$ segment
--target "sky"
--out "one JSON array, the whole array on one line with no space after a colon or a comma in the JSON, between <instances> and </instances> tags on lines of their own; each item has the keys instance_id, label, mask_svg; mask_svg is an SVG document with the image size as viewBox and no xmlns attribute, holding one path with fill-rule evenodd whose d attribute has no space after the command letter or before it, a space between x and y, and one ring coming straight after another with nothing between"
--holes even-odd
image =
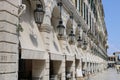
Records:
<instances>
[{"instance_id":1,"label":"sky","mask_svg":"<svg viewBox=\"0 0 120 80\"><path fill-rule=\"evenodd\" d=\"M114 53L112 52L120 51L120 0L102 0L103 5L104 9L105 17L105 21L107 29L108 35L108 43L109 47L108 51L108 55L112 55Z\"/></svg>"}]
</instances>

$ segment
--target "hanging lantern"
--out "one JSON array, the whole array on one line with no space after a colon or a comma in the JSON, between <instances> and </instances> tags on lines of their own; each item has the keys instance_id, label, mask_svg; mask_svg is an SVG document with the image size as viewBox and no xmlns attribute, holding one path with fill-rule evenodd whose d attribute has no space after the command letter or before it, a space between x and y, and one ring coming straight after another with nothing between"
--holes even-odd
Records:
<instances>
[{"instance_id":1,"label":"hanging lantern","mask_svg":"<svg viewBox=\"0 0 120 80\"><path fill-rule=\"evenodd\" d=\"M81 29L81 25L79 23L78 26L79 32Z\"/></svg>"},{"instance_id":2,"label":"hanging lantern","mask_svg":"<svg viewBox=\"0 0 120 80\"><path fill-rule=\"evenodd\" d=\"M83 44L83 48L84 50L88 48L87 47L88 44L86 40L84 40Z\"/></svg>"},{"instance_id":3,"label":"hanging lantern","mask_svg":"<svg viewBox=\"0 0 120 80\"><path fill-rule=\"evenodd\" d=\"M36 23L41 25L43 21L45 10L44 12L42 4L36 4L36 9L34 11L34 15L35 21Z\"/></svg>"},{"instance_id":4,"label":"hanging lantern","mask_svg":"<svg viewBox=\"0 0 120 80\"><path fill-rule=\"evenodd\" d=\"M78 43L78 47L81 47L82 43L82 40L80 36L79 37L77 41Z\"/></svg>"},{"instance_id":5,"label":"hanging lantern","mask_svg":"<svg viewBox=\"0 0 120 80\"><path fill-rule=\"evenodd\" d=\"M60 36L60 37L64 35L64 30L65 28L63 24L62 25L62 21L63 20L59 21L59 23L57 27L58 31L58 36Z\"/></svg>"},{"instance_id":6,"label":"hanging lantern","mask_svg":"<svg viewBox=\"0 0 120 80\"><path fill-rule=\"evenodd\" d=\"M69 35L69 43L72 44L73 44L75 40L75 36L73 32L73 30L72 30Z\"/></svg>"},{"instance_id":7,"label":"hanging lantern","mask_svg":"<svg viewBox=\"0 0 120 80\"><path fill-rule=\"evenodd\" d=\"M61 14L62 12L62 0L58 3L58 6L60 6L60 18L59 23L57 27L58 33L58 37L60 37L60 39L63 35L64 36L65 25L64 27Z\"/></svg>"},{"instance_id":8,"label":"hanging lantern","mask_svg":"<svg viewBox=\"0 0 120 80\"><path fill-rule=\"evenodd\" d=\"M87 41L84 40L83 45L87 46Z\"/></svg>"}]
</instances>

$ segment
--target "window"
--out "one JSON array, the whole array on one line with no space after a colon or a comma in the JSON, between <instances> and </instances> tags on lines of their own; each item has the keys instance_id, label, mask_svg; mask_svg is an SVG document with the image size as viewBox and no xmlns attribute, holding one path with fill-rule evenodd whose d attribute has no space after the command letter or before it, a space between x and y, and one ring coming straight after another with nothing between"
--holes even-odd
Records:
<instances>
[{"instance_id":1,"label":"window","mask_svg":"<svg viewBox=\"0 0 120 80\"><path fill-rule=\"evenodd\" d=\"M76 9L79 10L79 0L75 0L77 1L76 5Z\"/></svg>"},{"instance_id":2,"label":"window","mask_svg":"<svg viewBox=\"0 0 120 80\"><path fill-rule=\"evenodd\" d=\"M90 31L91 29L91 14L89 12L89 19Z\"/></svg>"},{"instance_id":3,"label":"window","mask_svg":"<svg viewBox=\"0 0 120 80\"><path fill-rule=\"evenodd\" d=\"M86 4L86 21L88 25L88 6Z\"/></svg>"},{"instance_id":4,"label":"window","mask_svg":"<svg viewBox=\"0 0 120 80\"><path fill-rule=\"evenodd\" d=\"M91 2L90 6L91 4L91 11L93 8L93 0L91 0L90 4Z\"/></svg>"},{"instance_id":5,"label":"window","mask_svg":"<svg viewBox=\"0 0 120 80\"><path fill-rule=\"evenodd\" d=\"M77 0L75 0L75 6L77 9Z\"/></svg>"},{"instance_id":6,"label":"window","mask_svg":"<svg viewBox=\"0 0 120 80\"><path fill-rule=\"evenodd\" d=\"M94 19L92 17L91 21L92 20L91 28L91 32L93 32L94 20L93 22Z\"/></svg>"},{"instance_id":7,"label":"window","mask_svg":"<svg viewBox=\"0 0 120 80\"><path fill-rule=\"evenodd\" d=\"M87 25L88 23L88 7L84 2L84 20L85 18Z\"/></svg>"},{"instance_id":8,"label":"window","mask_svg":"<svg viewBox=\"0 0 120 80\"><path fill-rule=\"evenodd\" d=\"M79 11L81 11L81 0L79 0Z\"/></svg>"},{"instance_id":9,"label":"window","mask_svg":"<svg viewBox=\"0 0 120 80\"><path fill-rule=\"evenodd\" d=\"M95 14L96 20L97 21L98 21L97 10Z\"/></svg>"},{"instance_id":10,"label":"window","mask_svg":"<svg viewBox=\"0 0 120 80\"><path fill-rule=\"evenodd\" d=\"M81 2L80 1L82 0L76 0L76 8L78 11L82 10L80 9L81 7Z\"/></svg>"},{"instance_id":11,"label":"window","mask_svg":"<svg viewBox=\"0 0 120 80\"><path fill-rule=\"evenodd\" d=\"M85 14L86 10L85 12L86 7L85 9L85 4L84 2L83 7L84 13L83 14L84 20L85 18Z\"/></svg>"},{"instance_id":12,"label":"window","mask_svg":"<svg viewBox=\"0 0 120 80\"><path fill-rule=\"evenodd\" d=\"M83 6L83 0L79 0L81 1L80 7L81 5L81 16L83 16L83 9L84 11Z\"/></svg>"},{"instance_id":13,"label":"window","mask_svg":"<svg viewBox=\"0 0 120 80\"><path fill-rule=\"evenodd\" d=\"M89 5L91 1L92 0L88 0Z\"/></svg>"}]
</instances>

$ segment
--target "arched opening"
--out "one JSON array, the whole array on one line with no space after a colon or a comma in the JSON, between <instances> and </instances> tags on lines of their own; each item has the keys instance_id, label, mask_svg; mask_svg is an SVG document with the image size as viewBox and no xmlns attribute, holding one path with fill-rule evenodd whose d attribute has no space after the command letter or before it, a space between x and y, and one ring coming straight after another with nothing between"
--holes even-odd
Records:
<instances>
[{"instance_id":1,"label":"arched opening","mask_svg":"<svg viewBox=\"0 0 120 80\"><path fill-rule=\"evenodd\" d=\"M52 25L55 32L57 33L57 27L59 23L60 13L58 6L55 6L53 9L51 20L51 25Z\"/></svg>"},{"instance_id":2,"label":"arched opening","mask_svg":"<svg viewBox=\"0 0 120 80\"><path fill-rule=\"evenodd\" d=\"M68 19L66 26L66 31L67 37L69 35L71 30L73 27L72 25L74 24L72 23L71 19Z\"/></svg>"},{"instance_id":3,"label":"arched opening","mask_svg":"<svg viewBox=\"0 0 120 80\"><path fill-rule=\"evenodd\" d=\"M19 55L19 59L18 72L18 80L20 80L27 79L32 80L32 60L26 60L21 58L21 46L19 41L19 48L18 46Z\"/></svg>"},{"instance_id":4,"label":"arched opening","mask_svg":"<svg viewBox=\"0 0 120 80\"><path fill-rule=\"evenodd\" d=\"M66 71L66 80L71 80L73 77L73 70L72 65L73 67L73 61L66 61L66 65L65 63L66 67L65 65Z\"/></svg>"},{"instance_id":5,"label":"arched opening","mask_svg":"<svg viewBox=\"0 0 120 80\"><path fill-rule=\"evenodd\" d=\"M61 65L61 61L50 60L50 80L61 80L62 74L60 72Z\"/></svg>"}]
</instances>

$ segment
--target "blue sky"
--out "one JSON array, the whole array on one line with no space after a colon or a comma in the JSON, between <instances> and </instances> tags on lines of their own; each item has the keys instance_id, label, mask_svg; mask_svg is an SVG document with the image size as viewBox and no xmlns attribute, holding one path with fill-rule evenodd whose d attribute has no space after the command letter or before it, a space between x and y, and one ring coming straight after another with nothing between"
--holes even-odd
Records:
<instances>
[{"instance_id":1,"label":"blue sky","mask_svg":"<svg viewBox=\"0 0 120 80\"><path fill-rule=\"evenodd\" d=\"M102 0L103 6L104 6L105 18L106 25L108 33L108 44L109 46L108 53L110 56L113 52L120 51L120 0Z\"/></svg>"}]
</instances>

